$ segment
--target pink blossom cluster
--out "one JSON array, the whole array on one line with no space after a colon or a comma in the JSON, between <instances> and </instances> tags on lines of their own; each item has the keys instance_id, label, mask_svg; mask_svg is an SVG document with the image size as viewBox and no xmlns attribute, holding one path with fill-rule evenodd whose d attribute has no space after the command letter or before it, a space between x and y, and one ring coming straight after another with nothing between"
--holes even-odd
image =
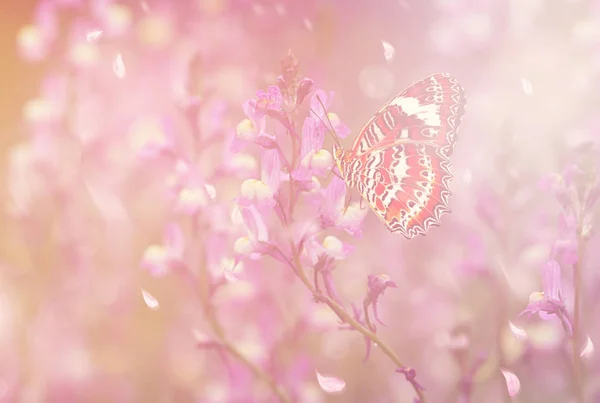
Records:
<instances>
[{"instance_id":1,"label":"pink blossom cluster","mask_svg":"<svg viewBox=\"0 0 600 403\"><path fill-rule=\"evenodd\" d=\"M48 68L39 91L27 104L5 163L5 250L0 278L0 401L261 403L266 402L595 402L600 400L600 364L593 348L600 335L597 261L598 133L595 84L599 81L600 6L591 0L558 0L553 2L482 0L438 1L403 0L390 2L259 0L89 0L40 0L29 23L18 32L16 45L22 58ZM362 126L387 100L414 81L436 71L448 71L464 85L468 106L452 158L452 210L429 235L408 240L387 231L358 193L345 185L331 151L334 137L349 147Z\"/></svg>"}]
</instances>

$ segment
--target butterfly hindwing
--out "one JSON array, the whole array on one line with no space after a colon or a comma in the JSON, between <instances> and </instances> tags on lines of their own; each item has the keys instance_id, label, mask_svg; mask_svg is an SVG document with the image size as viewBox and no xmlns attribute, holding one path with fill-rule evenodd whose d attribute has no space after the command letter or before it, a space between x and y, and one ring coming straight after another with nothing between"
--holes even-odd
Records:
<instances>
[{"instance_id":1,"label":"butterfly hindwing","mask_svg":"<svg viewBox=\"0 0 600 403\"><path fill-rule=\"evenodd\" d=\"M408 143L392 146L376 150L364 155L364 168L357 177L357 189L366 200L380 219L391 232L398 232L408 238L425 233L432 227L438 225L442 215L449 211L448 205L450 194L448 187L451 177L448 160L438 157L434 147L423 143L417 144Z\"/></svg>"}]
</instances>

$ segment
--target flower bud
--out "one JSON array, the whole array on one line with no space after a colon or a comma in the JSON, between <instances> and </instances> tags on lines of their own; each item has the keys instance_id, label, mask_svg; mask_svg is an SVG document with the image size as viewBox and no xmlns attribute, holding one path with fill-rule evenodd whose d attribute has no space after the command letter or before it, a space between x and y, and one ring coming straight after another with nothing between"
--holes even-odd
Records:
<instances>
[{"instance_id":1,"label":"flower bud","mask_svg":"<svg viewBox=\"0 0 600 403\"><path fill-rule=\"evenodd\" d=\"M255 201L261 201L270 199L274 196L271 190L264 182L256 179L247 179L242 183L241 188L241 193L242 197L248 200Z\"/></svg>"},{"instance_id":2,"label":"flower bud","mask_svg":"<svg viewBox=\"0 0 600 403\"><path fill-rule=\"evenodd\" d=\"M236 129L236 133L239 138L243 140L249 141L253 141L256 137L256 133L257 131L255 126L253 122L249 119L244 119L237 125Z\"/></svg>"},{"instance_id":3,"label":"flower bud","mask_svg":"<svg viewBox=\"0 0 600 403\"><path fill-rule=\"evenodd\" d=\"M255 251L254 250L253 246L249 238L245 236L239 238L235 241L234 246L233 248L235 253L239 255L248 255Z\"/></svg>"},{"instance_id":4,"label":"flower bud","mask_svg":"<svg viewBox=\"0 0 600 403\"><path fill-rule=\"evenodd\" d=\"M323 245L327 251L334 253L332 254L337 254L342 253L343 247L343 243L337 237L329 235L325 237L323 241Z\"/></svg>"},{"instance_id":5,"label":"flower bud","mask_svg":"<svg viewBox=\"0 0 600 403\"><path fill-rule=\"evenodd\" d=\"M308 78L303 78L299 84L296 95L296 101L297 105L301 104L312 89L314 84L313 80L312 80Z\"/></svg>"},{"instance_id":6,"label":"flower bud","mask_svg":"<svg viewBox=\"0 0 600 403\"><path fill-rule=\"evenodd\" d=\"M333 164L333 159L331 154L328 150L322 149L321 150L309 152L303 159L301 163L303 167L311 168L319 172L322 172L330 169Z\"/></svg>"},{"instance_id":7,"label":"flower bud","mask_svg":"<svg viewBox=\"0 0 600 403\"><path fill-rule=\"evenodd\" d=\"M215 188L211 185L205 184L204 188L200 187L185 187L180 190L177 201L177 208L181 211L187 214L195 214L199 209L207 204L209 200L213 200L216 196Z\"/></svg>"}]
</instances>

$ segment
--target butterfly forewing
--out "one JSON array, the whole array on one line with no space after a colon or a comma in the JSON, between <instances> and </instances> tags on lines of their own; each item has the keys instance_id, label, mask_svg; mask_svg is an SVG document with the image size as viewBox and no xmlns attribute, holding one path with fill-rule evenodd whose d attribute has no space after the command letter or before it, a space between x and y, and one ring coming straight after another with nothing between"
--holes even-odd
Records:
<instances>
[{"instance_id":1,"label":"butterfly forewing","mask_svg":"<svg viewBox=\"0 0 600 403\"><path fill-rule=\"evenodd\" d=\"M430 228L439 225L441 216L449 211L448 200L450 196L449 183L452 178L449 158L452 154L456 138L456 132L464 113L465 99L464 91L454 78L446 74L435 74L413 84L389 102L369 120L360 132L350 152L347 177L390 231L399 233L408 238L427 233Z\"/></svg>"}]
</instances>

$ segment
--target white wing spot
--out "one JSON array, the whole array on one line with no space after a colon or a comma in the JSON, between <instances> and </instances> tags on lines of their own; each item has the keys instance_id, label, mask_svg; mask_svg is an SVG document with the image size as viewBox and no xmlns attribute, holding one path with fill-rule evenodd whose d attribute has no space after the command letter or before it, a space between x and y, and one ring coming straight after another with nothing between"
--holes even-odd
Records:
<instances>
[{"instance_id":1,"label":"white wing spot","mask_svg":"<svg viewBox=\"0 0 600 403\"><path fill-rule=\"evenodd\" d=\"M389 104L398 106L409 116L415 115L425 123L430 126L441 126L441 122L439 114L440 109L439 105L433 104L421 105L417 98L409 97L398 97Z\"/></svg>"}]
</instances>

